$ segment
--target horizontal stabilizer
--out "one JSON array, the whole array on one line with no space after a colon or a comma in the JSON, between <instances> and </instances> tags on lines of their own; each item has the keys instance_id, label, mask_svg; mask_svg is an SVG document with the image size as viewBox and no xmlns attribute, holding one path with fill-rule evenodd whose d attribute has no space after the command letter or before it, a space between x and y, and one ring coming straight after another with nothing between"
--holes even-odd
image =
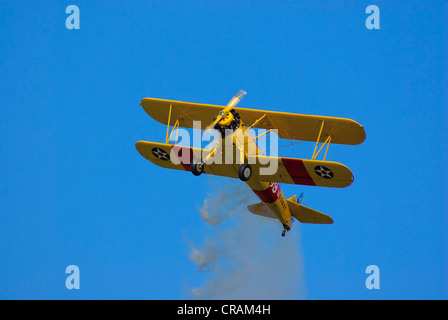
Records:
<instances>
[{"instance_id":1,"label":"horizontal stabilizer","mask_svg":"<svg viewBox=\"0 0 448 320\"><path fill-rule=\"evenodd\" d=\"M250 205L247 207L250 212L254 214L270 218L276 218L270 210L261 202L261 203L254 204Z\"/></svg>"},{"instance_id":2,"label":"horizontal stabilizer","mask_svg":"<svg viewBox=\"0 0 448 320\"><path fill-rule=\"evenodd\" d=\"M333 224L333 219L327 215L317 211L304 206L288 199L287 202L292 216L302 223L326 224Z\"/></svg>"}]
</instances>

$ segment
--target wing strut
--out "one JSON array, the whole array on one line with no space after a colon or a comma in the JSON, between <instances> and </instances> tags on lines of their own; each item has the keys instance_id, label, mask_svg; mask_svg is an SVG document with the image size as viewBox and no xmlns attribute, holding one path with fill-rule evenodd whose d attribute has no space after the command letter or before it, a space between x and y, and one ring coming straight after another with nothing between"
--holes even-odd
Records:
<instances>
[{"instance_id":1,"label":"wing strut","mask_svg":"<svg viewBox=\"0 0 448 320\"><path fill-rule=\"evenodd\" d=\"M262 136L266 135L270 133L272 129L269 129L269 130L261 134L254 139L255 141L262 137Z\"/></svg>"},{"instance_id":2,"label":"wing strut","mask_svg":"<svg viewBox=\"0 0 448 320\"><path fill-rule=\"evenodd\" d=\"M321 146L317 153L316 152L320 139L324 125L324 121L322 121L322 124L319 133L311 160L315 160L325 145L326 143L327 145L327 146L323 161L325 161L331 140L331 135L329 135Z\"/></svg>"},{"instance_id":3,"label":"wing strut","mask_svg":"<svg viewBox=\"0 0 448 320\"><path fill-rule=\"evenodd\" d=\"M170 121L172 108L172 104L170 104L170 106L168 118L167 129L166 138L166 142L164 143L168 144L175 129L176 129L176 131L175 146L177 143L179 126L180 123L178 118L176 121L174 125L170 134L169 133Z\"/></svg>"},{"instance_id":4,"label":"wing strut","mask_svg":"<svg viewBox=\"0 0 448 320\"><path fill-rule=\"evenodd\" d=\"M248 130L252 128L263 119L265 118L267 114L263 114L263 116L262 116L256 120L253 124L252 124L246 129Z\"/></svg>"},{"instance_id":5,"label":"wing strut","mask_svg":"<svg viewBox=\"0 0 448 320\"><path fill-rule=\"evenodd\" d=\"M166 141L165 143L167 144L169 140L168 139L169 129L170 125L170 121L172 109L172 104L170 104L168 119L167 128L166 137Z\"/></svg>"}]
</instances>

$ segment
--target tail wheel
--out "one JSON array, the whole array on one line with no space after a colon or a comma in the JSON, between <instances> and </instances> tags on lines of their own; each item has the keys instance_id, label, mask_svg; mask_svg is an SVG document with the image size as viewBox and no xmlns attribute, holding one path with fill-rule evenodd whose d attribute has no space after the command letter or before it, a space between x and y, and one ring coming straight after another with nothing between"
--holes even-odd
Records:
<instances>
[{"instance_id":1,"label":"tail wheel","mask_svg":"<svg viewBox=\"0 0 448 320\"><path fill-rule=\"evenodd\" d=\"M203 163L201 161L197 160L193 160L191 164L191 172L196 176L198 176L202 174L203 172Z\"/></svg>"},{"instance_id":2,"label":"tail wheel","mask_svg":"<svg viewBox=\"0 0 448 320\"><path fill-rule=\"evenodd\" d=\"M287 232L288 231L290 230L290 226L286 224L283 225L284 228L282 232L282 237L286 237L285 236Z\"/></svg>"},{"instance_id":3,"label":"tail wheel","mask_svg":"<svg viewBox=\"0 0 448 320\"><path fill-rule=\"evenodd\" d=\"M239 169L239 170L238 174L240 179L243 181L248 181L252 174L252 169L250 165L248 164L242 164Z\"/></svg>"}]
</instances>

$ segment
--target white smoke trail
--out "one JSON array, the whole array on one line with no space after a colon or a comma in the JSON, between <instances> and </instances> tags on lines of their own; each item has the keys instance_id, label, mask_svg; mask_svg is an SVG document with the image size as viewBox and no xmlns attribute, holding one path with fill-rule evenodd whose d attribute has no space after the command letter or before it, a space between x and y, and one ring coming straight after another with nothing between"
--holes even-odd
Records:
<instances>
[{"instance_id":1,"label":"white smoke trail","mask_svg":"<svg viewBox=\"0 0 448 320\"><path fill-rule=\"evenodd\" d=\"M247 185L237 181L223 185L222 180L216 184L220 188L206 198L202 207L198 208L202 219L212 226L212 235L204 240L201 249L190 243L189 259L195 263L199 272L205 272L210 276L201 287L189 290L192 297L198 299L302 299L305 295L303 276L303 262L298 241L298 224L293 226L294 231L290 231L285 238L281 237L282 226L278 221L254 215L247 210L247 205L259 201Z\"/></svg>"}]
</instances>

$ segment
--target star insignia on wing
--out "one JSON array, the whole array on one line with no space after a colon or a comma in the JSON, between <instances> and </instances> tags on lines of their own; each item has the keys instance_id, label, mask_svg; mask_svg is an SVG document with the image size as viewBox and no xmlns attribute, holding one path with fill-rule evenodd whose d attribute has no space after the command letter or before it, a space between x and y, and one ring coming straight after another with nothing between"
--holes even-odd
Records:
<instances>
[{"instance_id":1,"label":"star insignia on wing","mask_svg":"<svg viewBox=\"0 0 448 320\"><path fill-rule=\"evenodd\" d=\"M169 160L170 158L168 153L162 149L156 147L152 149L152 153L158 158L162 160Z\"/></svg>"},{"instance_id":2,"label":"star insignia on wing","mask_svg":"<svg viewBox=\"0 0 448 320\"><path fill-rule=\"evenodd\" d=\"M330 179L334 177L334 175L331 170L323 166L316 166L314 170L316 173L318 175L323 178L328 179Z\"/></svg>"}]
</instances>

